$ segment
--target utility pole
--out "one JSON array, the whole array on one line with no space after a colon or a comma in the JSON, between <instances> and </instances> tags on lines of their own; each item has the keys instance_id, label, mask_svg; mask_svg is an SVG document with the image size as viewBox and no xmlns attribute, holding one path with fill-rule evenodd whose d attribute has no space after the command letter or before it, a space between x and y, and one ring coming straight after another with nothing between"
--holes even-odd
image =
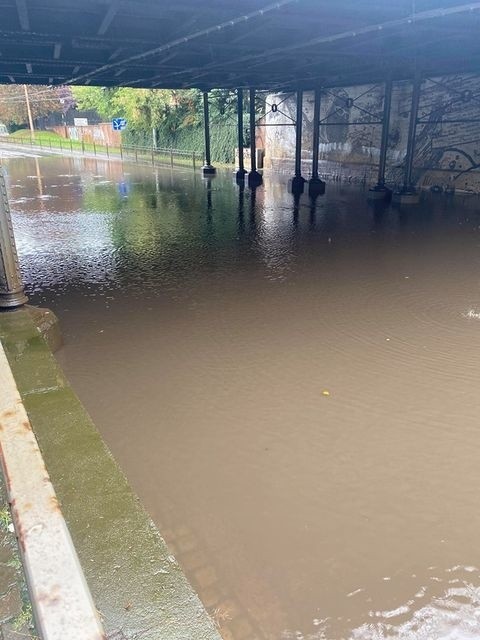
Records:
<instances>
[{"instance_id":1,"label":"utility pole","mask_svg":"<svg viewBox=\"0 0 480 640\"><path fill-rule=\"evenodd\" d=\"M25 96L27 109L29 124L32 139L36 138L35 137L35 134L33 121L30 104L29 96L27 86L25 83L24 86L23 84Z\"/></svg>"}]
</instances>

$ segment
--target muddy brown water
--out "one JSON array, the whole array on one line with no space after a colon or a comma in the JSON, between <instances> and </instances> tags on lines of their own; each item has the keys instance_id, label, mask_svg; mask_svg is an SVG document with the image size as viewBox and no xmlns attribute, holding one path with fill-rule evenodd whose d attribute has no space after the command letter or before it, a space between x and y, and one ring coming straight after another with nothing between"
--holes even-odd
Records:
<instances>
[{"instance_id":1,"label":"muddy brown water","mask_svg":"<svg viewBox=\"0 0 480 640\"><path fill-rule=\"evenodd\" d=\"M314 205L305 196L296 204L280 179L269 178L255 194L240 191L226 172L207 183L191 171L170 172L88 160L12 158L7 163L19 252L31 300L51 307L60 316L66 343L58 358L115 456L227 640L467 639L480 637L480 347L480 199L475 196L447 199L432 194L411 210L368 206L360 186L328 185L327 194Z\"/></svg>"}]
</instances>

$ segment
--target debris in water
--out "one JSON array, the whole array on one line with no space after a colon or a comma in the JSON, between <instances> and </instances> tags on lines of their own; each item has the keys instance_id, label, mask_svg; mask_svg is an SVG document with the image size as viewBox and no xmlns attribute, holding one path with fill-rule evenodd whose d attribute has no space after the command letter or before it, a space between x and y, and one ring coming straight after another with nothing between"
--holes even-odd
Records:
<instances>
[{"instance_id":1,"label":"debris in water","mask_svg":"<svg viewBox=\"0 0 480 640\"><path fill-rule=\"evenodd\" d=\"M471 309L466 313L462 314L464 316L462 317L469 318L480 319L480 312L473 310L475 309Z\"/></svg>"}]
</instances>

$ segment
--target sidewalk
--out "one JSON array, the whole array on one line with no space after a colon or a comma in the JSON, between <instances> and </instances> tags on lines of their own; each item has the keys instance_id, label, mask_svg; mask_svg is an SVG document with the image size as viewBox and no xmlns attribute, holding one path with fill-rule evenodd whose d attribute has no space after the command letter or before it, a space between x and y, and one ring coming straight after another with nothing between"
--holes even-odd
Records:
<instances>
[{"instance_id":1,"label":"sidewalk","mask_svg":"<svg viewBox=\"0 0 480 640\"><path fill-rule=\"evenodd\" d=\"M38 638L35 631L32 616L32 612L16 539L13 529L3 478L0 472L0 636L1 640L34 640Z\"/></svg>"}]
</instances>

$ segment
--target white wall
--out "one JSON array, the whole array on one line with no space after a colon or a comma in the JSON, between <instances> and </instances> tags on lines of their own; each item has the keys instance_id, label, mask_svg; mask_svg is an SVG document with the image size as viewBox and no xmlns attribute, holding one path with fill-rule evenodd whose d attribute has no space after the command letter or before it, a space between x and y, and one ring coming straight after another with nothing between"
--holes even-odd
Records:
<instances>
[{"instance_id":1,"label":"white wall","mask_svg":"<svg viewBox=\"0 0 480 640\"><path fill-rule=\"evenodd\" d=\"M417 125L414 177L421 186L454 184L456 188L480 192L480 76L458 75L425 80L422 85L418 118L428 123ZM383 108L383 85L370 85L323 90L321 108L320 145L320 172L327 176L339 175L344 178L365 179L369 182L376 182L381 132L381 125L371 123L381 120ZM412 84L407 82L398 82L393 87L386 180L398 184L402 182L410 112ZM292 173L295 147L295 130L293 126L268 126L264 128L265 151L265 167ZM267 97L267 110L265 121L268 125L291 124L295 119L296 103L294 94L272 94ZM311 167L313 104L313 92L304 92L302 173L307 178ZM272 104L278 105L276 113L271 110ZM353 104L345 102L350 97ZM462 120L467 122L445 122Z\"/></svg>"}]
</instances>

